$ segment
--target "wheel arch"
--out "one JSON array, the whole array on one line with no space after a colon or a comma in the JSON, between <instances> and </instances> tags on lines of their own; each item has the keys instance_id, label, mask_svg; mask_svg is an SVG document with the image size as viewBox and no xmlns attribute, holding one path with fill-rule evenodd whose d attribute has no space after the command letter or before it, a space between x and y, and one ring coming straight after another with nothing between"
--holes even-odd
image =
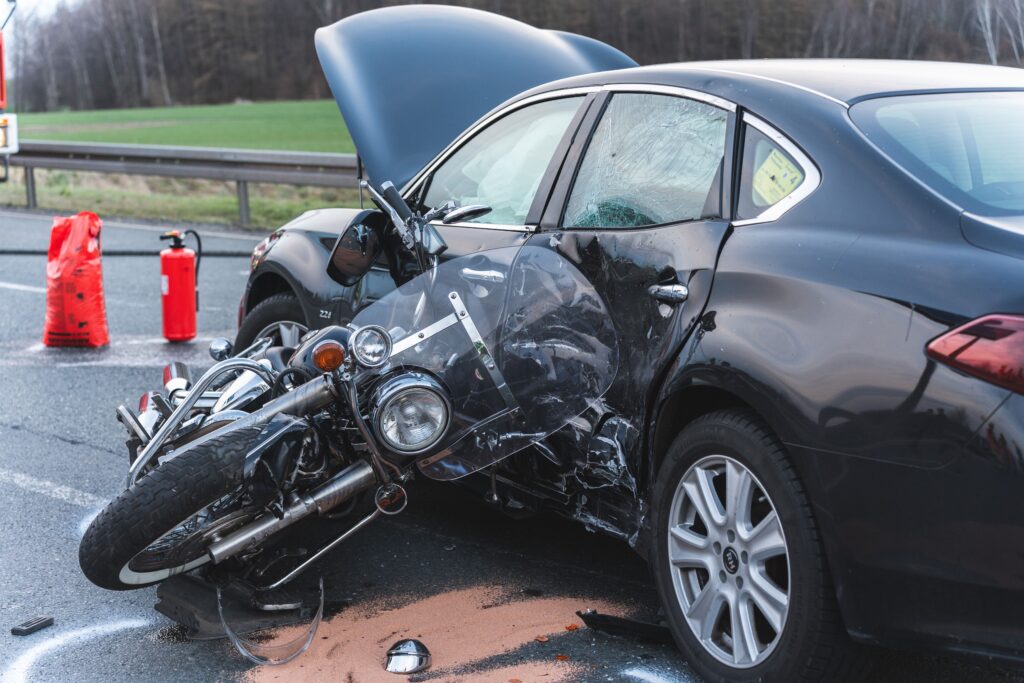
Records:
<instances>
[{"instance_id":1,"label":"wheel arch","mask_svg":"<svg viewBox=\"0 0 1024 683\"><path fill-rule=\"evenodd\" d=\"M274 271L268 269L259 274L253 279L246 297L244 313L248 314L254 307L271 296L278 294L296 294L295 290L285 277Z\"/></svg>"},{"instance_id":2,"label":"wheel arch","mask_svg":"<svg viewBox=\"0 0 1024 683\"><path fill-rule=\"evenodd\" d=\"M677 435L691 423L704 415L720 410L732 408L749 410L767 423L752 405L736 394L720 387L708 384L693 384L681 388L666 396L661 403L656 415L650 437L650 454L649 477L652 485L670 445Z\"/></svg>"}]
</instances>

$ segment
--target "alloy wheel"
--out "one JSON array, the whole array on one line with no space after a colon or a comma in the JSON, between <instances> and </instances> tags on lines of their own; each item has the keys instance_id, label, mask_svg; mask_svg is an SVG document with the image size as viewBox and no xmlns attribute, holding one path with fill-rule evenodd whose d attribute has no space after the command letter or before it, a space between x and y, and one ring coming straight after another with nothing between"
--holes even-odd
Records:
<instances>
[{"instance_id":1,"label":"alloy wheel","mask_svg":"<svg viewBox=\"0 0 1024 683\"><path fill-rule=\"evenodd\" d=\"M747 668L758 665L771 655L783 634L789 609L790 588L789 554L784 533L774 505L762 485L746 466L734 459L723 455L713 455L702 458L691 466L680 480L671 503L668 530L668 557L675 594L686 622L701 645L720 662L735 668Z\"/></svg>"},{"instance_id":2,"label":"alloy wheel","mask_svg":"<svg viewBox=\"0 0 1024 683\"><path fill-rule=\"evenodd\" d=\"M273 345L292 348L297 347L301 338L308 330L306 326L293 321L279 321L270 324L263 328L256 336L257 339L264 337L270 337L273 341Z\"/></svg>"}]
</instances>

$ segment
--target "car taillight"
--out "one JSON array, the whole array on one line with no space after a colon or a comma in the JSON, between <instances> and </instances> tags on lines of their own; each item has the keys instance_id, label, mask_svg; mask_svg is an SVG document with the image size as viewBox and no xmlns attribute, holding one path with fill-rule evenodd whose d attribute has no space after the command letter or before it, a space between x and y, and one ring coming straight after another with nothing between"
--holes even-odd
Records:
<instances>
[{"instance_id":1,"label":"car taillight","mask_svg":"<svg viewBox=\"0 0 1024 683\"><path fill-rule=\"evenodd\" d=\"M954 329L932 340L926 347L927 355L937 361L1001 387L1024 394L1024 316L992 314L982 317Z\"/></svg>"}]
</instances>

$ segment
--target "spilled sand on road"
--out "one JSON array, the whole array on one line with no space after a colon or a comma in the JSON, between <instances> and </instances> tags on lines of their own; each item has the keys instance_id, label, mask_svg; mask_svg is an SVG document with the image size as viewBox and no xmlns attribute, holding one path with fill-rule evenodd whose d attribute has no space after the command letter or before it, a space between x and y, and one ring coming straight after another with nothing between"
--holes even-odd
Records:
<instances>
[{"instance_id":1,"label":"spilled sand on road","mask_svg":"<svg viewBox=\"0 0 1024 683\"><path fill-rule=\"evenodd\" d=\"M564 634L568 625L583 626L575 612L587 608L621 616L628 611L626 606L598 599L569 597L537 597L521 599L522 595L489 587L472 587L435 595L397 608L373 603L348 608L321 626L314 642L305 654L285 665L260 667L249 672L246 679L253 683L335 681L362 683L378 681L399 681L402 677L384 672L383 664L386 651L395 641L405 638L420 639L431 651L433 663L427 673L438 680L506 683L511 680L558 682L579 671L584 662L560 661L556 635ZM548 656L490 670L459 673L486 659L517 649L534 641L539 636L552 636L542 647L551 647ZM303 626L281 629L273 640L286 643L303 633Z\"/></svg>"}]
</instances>

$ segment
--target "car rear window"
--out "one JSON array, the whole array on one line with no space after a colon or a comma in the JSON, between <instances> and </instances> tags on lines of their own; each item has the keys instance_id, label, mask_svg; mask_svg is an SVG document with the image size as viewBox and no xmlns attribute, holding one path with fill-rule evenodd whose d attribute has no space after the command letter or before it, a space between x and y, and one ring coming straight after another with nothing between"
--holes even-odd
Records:
<instances>
[{"instance_id":1,"label":"car rear window","mask_svg":"<svg viewBox=\"0 0 1024 683\"><path fill-rule=\"evenodd\" d=\"M858 103L851 108L851 118L866 136L901 166L939 193L970 212L985 216L1016 215L1024 212L1024 92L982 92L978 93L946 93L879 98Z\"/></svg>"}]
</instances>

